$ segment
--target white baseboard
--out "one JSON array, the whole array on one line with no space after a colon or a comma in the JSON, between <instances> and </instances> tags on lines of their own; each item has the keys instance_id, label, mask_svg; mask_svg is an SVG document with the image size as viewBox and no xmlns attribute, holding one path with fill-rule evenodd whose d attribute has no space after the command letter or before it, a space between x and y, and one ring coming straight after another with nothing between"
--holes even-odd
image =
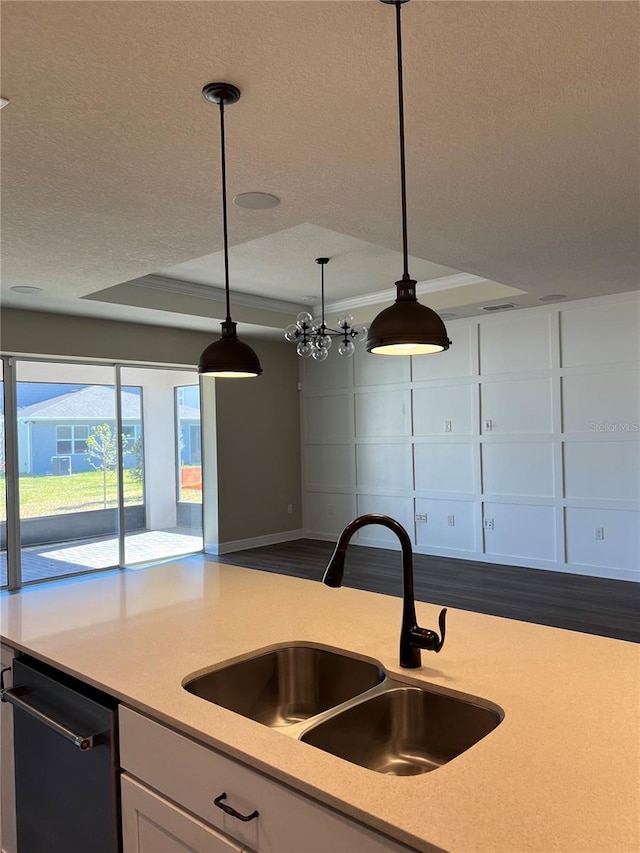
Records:
<instances>
[{"instance_id":1,"label":"white baseboard","mask_svg":"<svg viewBox=\"0 0 640 853\"><path fill-rule=\"evenodd\" d=\"M213 544L207 544L205 547L205 553L216 555L222 554L290 541L303 538L305 532L301 529L271 534L250 538Z\"/></svg>"}]
</instances>

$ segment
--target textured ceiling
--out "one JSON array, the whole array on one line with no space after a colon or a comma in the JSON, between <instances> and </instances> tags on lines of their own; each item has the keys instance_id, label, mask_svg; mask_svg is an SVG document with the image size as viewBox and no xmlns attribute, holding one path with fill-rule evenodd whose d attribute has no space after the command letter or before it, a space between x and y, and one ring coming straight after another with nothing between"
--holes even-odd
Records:
<instances>
[{"instance_id":1,"label":"textured ceiling","mask_svg":"<svg viewBox=\"0 0 640 853\"><path fill-rule=\"evenodd\" d=\"M380 259L370 290L387 289L402 270L396 261L400 238L393 10L377 2L15 2L3 0L2 13L2 95L11 101L2 114L2 263L3 304L195 326L218 314L218 303L200 299L174 315L149 287L144 300L132 300L123 282L158 273L220 286L220 263L214 255L208 280L202 260L221 249L217 112L200 97L203 83L226 78L242 88L242 100L227 112L229 195L255 190L275 193L283 202L275 209L257 212L230 207L232 258L238 261L238 290L297 301L318 289L314 257L329 250L308 237L323 230L334 235L336 280L344 296L365 292L373 257ZM520 304L533 304L541 294L562 292L573 298L633 289L638 286L638 235L639 5L631 2L413 2L404 7L410 246L418 278L435 279L460 271L527 292ZM29 298L9 291L12 285L44 287L44 294ZM472 291L459 297L462 314L479 308ZM262 325L259 311L246 321Z\"/></svg>"}]
</instances>

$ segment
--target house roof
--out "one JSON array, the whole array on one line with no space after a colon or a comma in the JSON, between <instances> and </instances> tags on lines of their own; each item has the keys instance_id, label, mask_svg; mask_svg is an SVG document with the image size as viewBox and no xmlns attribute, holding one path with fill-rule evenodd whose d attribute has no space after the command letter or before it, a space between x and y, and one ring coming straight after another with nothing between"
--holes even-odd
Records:
<instances>
[{"instance_id":1,"label":"house roof","mask_svg":"<svg viewBox=\"0 0 640 853\"><path fill-rule=\"evenodd\" d=\"M22 421L29 420L102 420L111 421L115 419L115 392L113 386L93 385L21 408L18 412L18 419ZM123 420L141 420L141 394L122 389L121 394ZM180 420L200 420L200 413L197 408L181 404L178 411Z\"/></svg>"},{"instance_id":2,"label":"house roof","mask_svg":"<svg viewBox=\"0 0 640 853\"><path fill-rule=\"evenodd\" d=\"M77 391L57 396L49 400L44 400L18 410L18 420L115 420L115 391L112 386L92 385ZM121 393L122 405L122 416L124 420L139 420L142 415L140 394L122 389Z\"/></svg>"}]
</instances>

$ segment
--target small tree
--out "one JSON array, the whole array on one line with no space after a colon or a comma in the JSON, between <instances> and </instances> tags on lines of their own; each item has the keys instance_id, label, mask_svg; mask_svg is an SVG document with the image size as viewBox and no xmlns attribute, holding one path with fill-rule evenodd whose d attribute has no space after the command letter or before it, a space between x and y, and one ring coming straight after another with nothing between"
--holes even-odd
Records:
<instances>
[{"instance_id":1,"label":"small tree","mask_svg":"<svg viewBox=\"0 0 640 853\"><path fill-rule=\"evenodd\" d=\"M143 479L143 471L144 453L143 438L142 434L139 434L128 452L134 456L134 464L128 471L129 478L134 481L141 482Z\"/></svg>"},{"instance_id":2,"label":"small tree","mask_svg":"<svg viewBox=\"0 0 640 853\"><path fill-rule=\"evenodd\" d=\"M92 433L87 439L87 458L90 465L94 468L103 472L103 500L104 508L107 509L107 474L117 468L118 462L118 451L117 438L108 422L91 429ZM125 438L123 435L122 440L124 449Z\"/></svg>"}]
</instances>

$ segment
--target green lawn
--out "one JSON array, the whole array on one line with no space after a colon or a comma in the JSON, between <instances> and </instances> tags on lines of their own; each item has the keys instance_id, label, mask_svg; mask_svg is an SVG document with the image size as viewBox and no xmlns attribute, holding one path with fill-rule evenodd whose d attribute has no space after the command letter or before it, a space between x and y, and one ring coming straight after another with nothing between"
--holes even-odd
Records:
<instances>
[{"instance_id":1,"label":"green lawn","mask_svg":"<svg viewBox=\"0 0 640 853\"><path fill-rule=\"evenodd\" d=\"M43 476L21 475L19 480L20 496L20 514L22 518L29 518L99 509L105 508L103 496L103 474L100 470L63 476ZM143 500L143 489L142 482L133 480L125 473L124 483L125 505L141 504ZM117 481L115 472L108 472L107 477L107 508L116 508ZM4 500L0 509L0 520L5 520ZM4 492L4 477L0 487L0 492Z\"/></svg>"},{"instance_id":2,"label":"green lawn","mask_svg":"<svg viewBox=\"0 0 640 853\"><path fill-rule=\"evenodd\" d=\"M20 514L22 518L29 518L85 511L105 508L103 497L103 474L100 470L63 476L46 476L20 475ZM134 505L143 503L143 482L133 480L125 471L124 483L125 505ZM116 508L117 482L115 472L108 472L107 477L107 508ZM201 488L182 488L180 501L201 503L202 495ZM6 521L5 484L4 477L0 477L0 521Z\"/></svg>"}]
</instances>

